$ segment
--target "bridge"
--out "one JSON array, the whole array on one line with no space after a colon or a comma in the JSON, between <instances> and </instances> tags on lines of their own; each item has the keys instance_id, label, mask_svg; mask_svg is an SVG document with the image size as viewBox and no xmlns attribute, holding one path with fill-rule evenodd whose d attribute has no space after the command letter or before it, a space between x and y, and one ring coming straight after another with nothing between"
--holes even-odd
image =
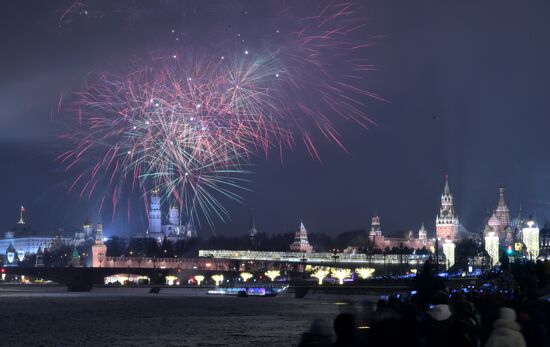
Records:
<instances>
[{"instance_id":1,"label":"bridge","mask_svg":"<svg viewBox=\"0 0 550 347\"><path fill-rule=\"evenodd\" d=\"M37 278L41 278L66 285L69 291L90 291L93 285L104 284L104 278L110 276L123 273L146 276L150 279L152 284L164 284L167 276L175 272L175 269L147 268L103 268L81 267L5 267L5 273L12 275L22 275Z\"/></svg>"}]
</instances>

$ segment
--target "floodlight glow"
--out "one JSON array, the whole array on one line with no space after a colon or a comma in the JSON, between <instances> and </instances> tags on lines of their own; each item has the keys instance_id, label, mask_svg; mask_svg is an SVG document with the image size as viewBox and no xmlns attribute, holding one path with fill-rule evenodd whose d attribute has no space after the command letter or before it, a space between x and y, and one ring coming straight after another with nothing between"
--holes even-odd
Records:
<instances>
[{"instance_id":1,"label":"floodlight glow","mask_svg":"<svg viewBox=\"0 0 550 347\"><path fill-rule=\"evenodd\" d=\"M339 280L339 284L342 285L344 281L344 279L349 278L351 275L351 271L350 269L334 268L332 269L331 270L331 275Z\"/></svg>"},{"instance_id":2,"label":"floodlight glow","mask_svg":"<svg viewBox=\"0 0 550 347\"><path fill-rule=\"evenodd\" d=\"M278 277L280 276L280 271L276 270L270 270L266 272L265 271L265 275L272 281L273 281Z\"/></svg>"},{"instance_id":3,"label":"floodlight glow","mask_svg":"<svg viewBox=\"0 0 550 347\"><path fill-rule=\"evenodd\" d=\"M370 278L375 271L375 269L373 268L357 268L355 271L358 276L362 279L366 279Z\"/></svg>"},{"instance_id":4,"label":"floodlight glow","mask_svg":"<svg viewBox=\"0 0 550 347\"><path fill-rule=\"evenodd\" d=\"M197 285L199 285L200 286L202 282L205 278L203 275L195 275L194 278L196 282L197 280Z\"/></svg>"},{"instance_id":5,"label":"floodlight glow","mask_svg":"<svg viewBox=\"0 0 550 347\"><path fill-rule=\"evenodd\" d=\"M216 285L217 286L218 286L223 282L224 278L224 276L220 274L221 275L214 275L210 278L215 281Z\"/></svg>"},{"instance_id":6,"label":"floodlight glow","mask_svg":"<svg viewBox=\"0 0 550 347\"><path fill-rule=\"evenodd\" d=\"M319 283L319 285L322 285L323 279L329 274L329 270L320 268L321 269L318 269L314 272L313 272L311 276L318 279Z\"/></svg>"},{"instance_id":7,"label":"floodlight glow","mask_svg":"<svg viewBox=\"0 0 550 347\"><path fill-rule=\"evenodd\" d=\"M254 276L251 273L247 272L242 272L240 275L240 276L243 280L243 282L248 282L246 281L250 279Z\"/></svg>"}]
</instances>

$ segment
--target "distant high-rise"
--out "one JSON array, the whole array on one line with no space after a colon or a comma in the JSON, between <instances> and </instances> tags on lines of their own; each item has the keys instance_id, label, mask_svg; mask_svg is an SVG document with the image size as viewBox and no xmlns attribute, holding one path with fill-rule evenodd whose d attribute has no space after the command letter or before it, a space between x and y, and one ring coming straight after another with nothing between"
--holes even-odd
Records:
<instances>
[{"instance_id":1,"label":"distant high-rise","mask_svg":"<svg viewBox=\"0 0 550 347\"><path fill-rule=\"evenodd\" d=\"M436 218L436 236L441 239L446 239L455 240L457 236L458 224L458 219L455 214L453 200L453 196L451 193L447 175L446 178L444 191L441 197L441 204L440 211Z\"/></svg>"}]
</instances>

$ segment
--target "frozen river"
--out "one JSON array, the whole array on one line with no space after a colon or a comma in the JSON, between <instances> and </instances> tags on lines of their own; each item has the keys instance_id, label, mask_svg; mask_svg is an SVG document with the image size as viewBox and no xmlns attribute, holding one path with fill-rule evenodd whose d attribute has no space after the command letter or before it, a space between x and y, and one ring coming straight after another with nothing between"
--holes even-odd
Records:
<instances>
[{"instance_id":1,"label":"frozen river","mask_svg":"<svg viewBox=\"0 0 550 347\"><path fill-rule=\"evenodd\" d=\"M95 288L92 292L80 293L70 293L61 288L4 288L0 289L2 345L21 346L220 346L287 346L296 344L301 333L307 329L314 318L324 318L330 326L337 313L344 309L352 309L353 305L343 305L335 299L295 299L289 295L272 298L243 298L206 296L202 292L167 290L158 294L148 294L145 289Z\"/></svg>"}]
</instances>

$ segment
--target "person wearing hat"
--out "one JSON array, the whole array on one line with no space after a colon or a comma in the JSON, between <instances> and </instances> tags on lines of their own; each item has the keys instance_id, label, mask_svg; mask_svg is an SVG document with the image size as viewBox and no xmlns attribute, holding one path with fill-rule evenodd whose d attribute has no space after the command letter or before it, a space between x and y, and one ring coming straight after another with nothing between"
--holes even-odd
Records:
<instances>
[{"instance_id":1,"label":"person wearing hat","mask_svg":"<svg viewBox=\"0 0 550 347\"><path fill-rule=\"evenodd\" d=\"M424 320L421 326L421 335L425 342L425 347L447 347L453 345L453 337L452 333L455 326L455 318L452 313L449 306L449 294L444 291L437 291L432 297L430 301L430 308L425 315Z\"/></svg>"},{"instance_id":2,"label":"person wearing hat","mask_svg":"<svg viewBox=\"0 0 550 347\"><path fill-rule=\"evenodd\" d=\"M520 325L516 321L516 313L512 308L504 307L499 310L500 315L500 319L497 319L494 323L494 328L485 346L486 347L526 347L526 343L521 331Z\"/></svg>"}]
</instances>

